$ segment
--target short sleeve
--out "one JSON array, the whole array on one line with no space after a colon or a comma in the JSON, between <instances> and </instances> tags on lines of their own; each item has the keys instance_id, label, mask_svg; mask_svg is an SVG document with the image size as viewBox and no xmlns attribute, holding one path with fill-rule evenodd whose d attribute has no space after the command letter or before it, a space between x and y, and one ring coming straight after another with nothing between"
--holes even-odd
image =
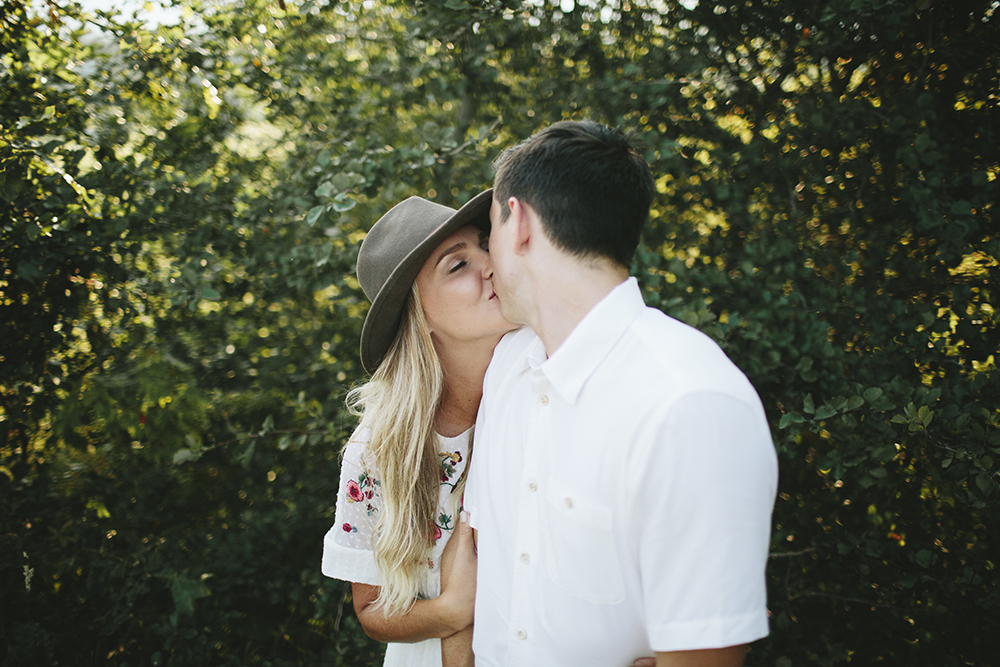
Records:
<instances>
[{"instance_id":1,"label":"short sleeve","mask_svg":"<svg viewBox=\"0 0 1000 667\"><path fill-rule=\"evenodd\" d=\"M653 650L670 651L720 647L746 643L768 635L765 569L769 551L771 515L777 484L777 460L762 407L721 393L703 392L682 398L669 408L637 449L629 468L637 473L631 496L632 535L636 535L648 632Z\"/></svg>"},{"instance_id":2,"label":"short sleeve","mask_svg":"<svg viewBox=\"0 0 1000 667\"><path fill-rule=\"evenodd\" d=\"M477 464L475 449L481 452L478 461L487 458L486 450L492 446L493 434L498 430L498 426L489 422L487 412L497 398L498 387L516 370L524 367L524 358L532 343L540 342L532 330L526 326L505 334L495 349L484 378L483 393L478 412L474 432L473 456L469 466L463 501L463 507L468 514L470 525L478 530L480 526L480 511L489 505L489 498L485 496L489 491L488 476L490 471L484 471L481 463ZM491 414L496 414L495 408Z\"/></svg>"},{"instance_id":3,"label":"short sleeve","mask_svg":"<svg viewBox=\"0 0 1000 667\"><path fill-rule=\"evenodd\" d=\"M322 572L326 576L356 583L381 585L373 554L373 537L381 509L380 480L368 448L370 433L368 427L362 426L355 432L344 451L336 505L335 522L324 538Z\"/></svg>"}]
</instances>

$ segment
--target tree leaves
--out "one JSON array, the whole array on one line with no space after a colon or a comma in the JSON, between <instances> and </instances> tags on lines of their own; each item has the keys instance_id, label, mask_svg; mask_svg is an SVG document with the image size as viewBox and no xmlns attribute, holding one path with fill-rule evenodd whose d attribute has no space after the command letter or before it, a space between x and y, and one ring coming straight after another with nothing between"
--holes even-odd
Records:
<instances>
[{"instance_id":1,"label":"tree leaves","mask_svg":"<svg viewBox=\"0 0 1000 667\"><path fill-rule=\"evenodd\" d=\"M363 379L356 344L367 303L353 274L357 247L374 221L400 199L415 194L456 206L491 184L496 153L556 119L589 117L633 130L657 178L657 199L633 268L647 301L717 340L757 387L774 430L781 468L774 551L769 576L773 635L752 647L755 663L838 664L846 654L859 662L988 663L996 655L994 558L1000 424L996 362L997 202L996 71L997 18L987 2L933 4L933 15L902 0L825 3L820 10L798 3L578 3L568 12L552 3L283 3L252 0L237 5L190 3L188 24L157 29L100 18L74 22L69 5L35 22L19 4L2 20L4 46L18 66L0 68L4 125L0 130L0 246L4 339L0 371L3 418L0 473L6 555L35 548L60 579L35 578L32 605L5 594L2 604L30 611L16 649L45 665L58 645L111 662L193 664L227 660L334 663L369 660L374 649L344 605L343 589L319 575L314 556L332 512L338 452L356 422L341 406L345 390ZM109 658L87 642L117 636L124 651ZM50 626L66 609L99 625ZM214 572L209 599L199 575ZM43 540L28 524L52 528Z\"/></svg>"}]
</instances>

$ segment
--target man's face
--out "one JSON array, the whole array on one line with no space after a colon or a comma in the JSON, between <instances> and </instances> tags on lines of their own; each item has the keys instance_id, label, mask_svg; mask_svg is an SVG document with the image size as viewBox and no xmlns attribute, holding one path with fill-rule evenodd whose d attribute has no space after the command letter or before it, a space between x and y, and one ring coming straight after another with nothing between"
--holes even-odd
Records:
<instances>
[{"instance_id":1,"label":"man's face","mask_svg":"<svg viewBox=\"0 0 1000 667\"><path fill-rule=\"evenodd\" d=\"M524 322L514 318L517 308L516 286L513 277L511 264L513 257L510 220L501 223L501 205L498 199L494 198L492 202L489 215L491 226L489 241L489 251L493 269L493 287L500 301L502 314L510 321L520 323Z\"/></svg>"}]
</instances>

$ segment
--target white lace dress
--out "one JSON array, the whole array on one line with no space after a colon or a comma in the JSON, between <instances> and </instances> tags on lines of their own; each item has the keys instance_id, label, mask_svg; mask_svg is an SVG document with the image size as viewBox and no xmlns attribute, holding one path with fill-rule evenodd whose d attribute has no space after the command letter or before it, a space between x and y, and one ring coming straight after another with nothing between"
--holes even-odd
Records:
<instances>
[{"instance_id":1,"label":"white lace dress","mask_svg":"<svg viewBox=\"0 0 1000 667\"><path fill-rule=\"evenodd\" d=\"M378 586L382 583L374 561L372 537L381 509L380 491L381 487L380 475L367 448L370 437L370 429L361 425L353 435L344 453L336 509L335 522L324 538L322 569L324 575L341 580ZM439 436L441 467L440 499L434 529L436 539L428 565L427 584L420 597L431 598L440 594L440 557L458 519L450 513L450 494L466 466L470 430L458 436L449 438ZM415 643L388 643L383 667L441 667L440 639L431 639Z\"/></svg>"}]
</instances>

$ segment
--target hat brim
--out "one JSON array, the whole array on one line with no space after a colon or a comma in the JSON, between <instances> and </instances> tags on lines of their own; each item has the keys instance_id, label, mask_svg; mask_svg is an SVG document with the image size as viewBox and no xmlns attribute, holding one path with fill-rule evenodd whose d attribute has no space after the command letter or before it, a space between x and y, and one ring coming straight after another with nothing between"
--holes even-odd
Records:
<instances>
[{"instance_id":1,"label":"hat brim","mask_svg":"<svg viewBox=\"0 0 1000 667\"><path fill-rule=\"evenodd\" d=\"M490 229L489 212L492 201L492 189L488 189L474 197L438 226L422 241L409 252L392 272L373 300L362 328L360 350L363 367L369 373L374 373L380 364L396 336L408 296L415 279L433 250L445 239L460 228L469 225L475 225L486 231Z\"/></svg>"}]
</instances>

